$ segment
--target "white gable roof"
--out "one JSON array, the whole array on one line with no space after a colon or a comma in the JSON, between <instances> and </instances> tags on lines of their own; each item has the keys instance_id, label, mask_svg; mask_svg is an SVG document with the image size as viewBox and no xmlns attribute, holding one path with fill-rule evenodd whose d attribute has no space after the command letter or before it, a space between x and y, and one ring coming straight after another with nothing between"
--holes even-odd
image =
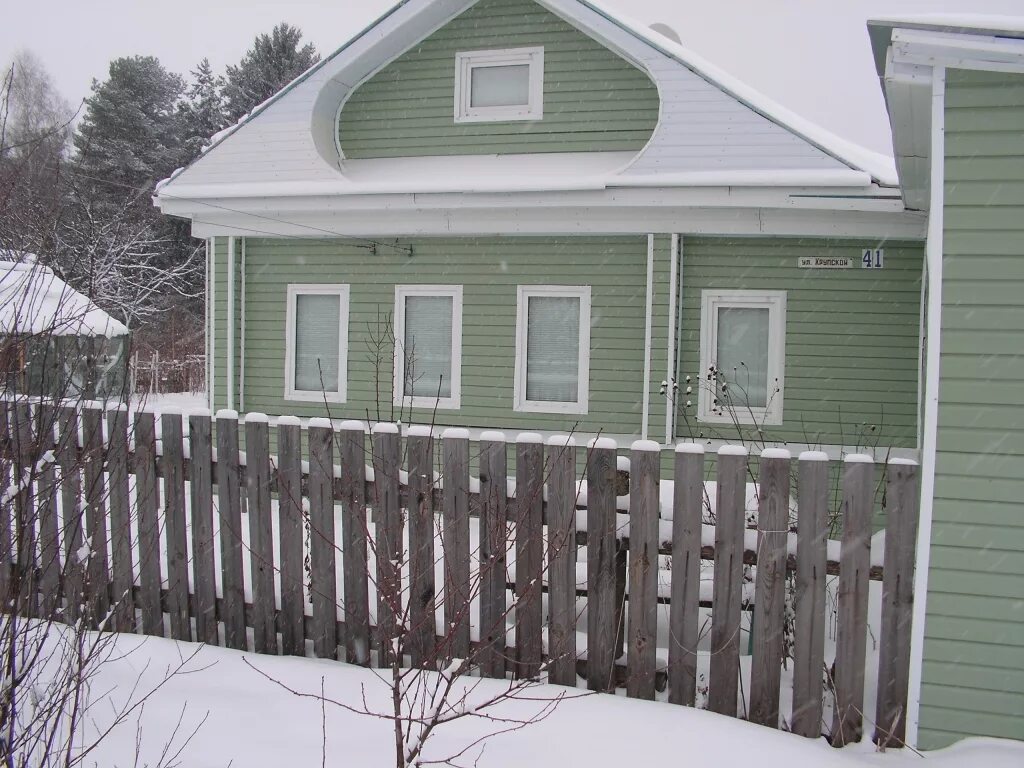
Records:
<instances>
[{"instance_id":1,"label":"white gable roof","mask_svg":"<svg viewBox=\"0 0 1024 768\"><path fill-rule=\"evenodd\" d=\"M58 277L50 269L23 255L18 262L0 262L0 333L29 335L111 337L128 335L128 329Z\"/></svg>"},{"instance_id":2,"label":"white gable roof","mask_svg":"<svg viewBox=\"0 0 1024 768\"><path fill-rule=\"evenodd\" d=\"M204 155L157 187L157 202L237 197L336 195L466 191L607 189L616 187L685 186L894 186L897 182L893 161L851 144L794 115L671 40L604 7L585 0L534 0L648 72L658 87L662 105L660 121L648 146L621 162L565 159L576 171L531 170L532 165L493 157L445 158L449 174L439 174L430 162L403 163L404 173L395 175L392 161L342 161L335 146L337 107L364 79L474 4L475 0L406 0L232 127L218 135ZM453 178L466 179L472 188L459 188Z\"/></svg>"}]
</instances>

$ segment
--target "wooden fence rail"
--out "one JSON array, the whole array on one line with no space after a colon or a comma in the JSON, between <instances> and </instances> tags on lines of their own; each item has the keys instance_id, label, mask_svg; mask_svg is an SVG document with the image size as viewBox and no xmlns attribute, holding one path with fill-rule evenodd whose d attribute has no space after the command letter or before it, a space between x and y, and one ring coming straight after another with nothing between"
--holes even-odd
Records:
<instances>
[{"instance_id":1,"label":"wooden fence rail","mask_svg":"<svg viewBox=\"0 0 1024 768\"><path fill-rule=\"evenodd\" d=\"M906 708L918 485L917 465L903 460L883 467L888 502L884 568L871 560L872 523L878 469L868 456L847 456L842 473L843 542L826 542L828 459L824 454L766 450L759 456L756 529L747 526L748 454L741 446L726 446L717 454L714 527L706 520L704 448L694 443L676 446L670 477L661 478L662 446L645 441L631 446L628 495L617 497L616 444L604 438L579 448L571 438L520 434L511 453L502 433L486 432L474 446L465 430L410 428L404 438L394 425L378 424L368 437L362 424L283 418L274 425L252 413L244 421L245 452L239 451L241 422L234 412L189 415L187 437L181 415L6 403L0 410L0 435L7 492L0 527L1 584L37 579L26 612L56 608L72 621L83 606L94 623L108 614L113 628L268 653L305 654L382 666L401 663L432 669L466 658L482 676L536 678L573 687L580 671L596 692L624 686L628 696L651 699L666 687L669 702L695 705L702 657L708 662L707 708L843 745L862 738L869 582L881 579L883 604L874 738L892 747L902 744ZM826 656L826 592L830 574L838 579L835 659ZM702 636L701 575L713 570L709 639ZM752 639L749 687L740 684L744 626ZM784 664L792 669L792 711L781 711ZM824 724L824 701L832 704L833 722ZM269 453L274 429L278 455Z\"/></svg>"}]
</instances>

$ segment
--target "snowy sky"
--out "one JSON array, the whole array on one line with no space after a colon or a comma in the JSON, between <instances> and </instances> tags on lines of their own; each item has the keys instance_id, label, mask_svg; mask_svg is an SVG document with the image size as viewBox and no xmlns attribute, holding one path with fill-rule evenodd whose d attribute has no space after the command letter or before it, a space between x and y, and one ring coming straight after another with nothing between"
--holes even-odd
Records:
<instances>
[{"instance_id":1,"label":"snowy sky","mask_svg":"<svg viewBox=\"0 0 1024 768\"><path fill-rule=\"evenodd\" d=\"M962 12L1014 15L1024 14L1024 0L603 0L604 4L649 24L660 20L673 26L686 46L796 112L842 136L877 151L891 153L888 125L870 54L865 22L868 17L945 12ZM30 48L44 60L64 95L75 104L88 93L92 78L104 78L110 58L143 53L156 56L170 69L185 73L206 55L218 70L241 57L257 33L268 31L280 20L299 26L323 54L330 53L393 4L393 0L274 0L177 0L170 4L144 0L38 0L14 3L0 28L0 62L7 63L18 48Z\"/></svg>"}]
</instances>

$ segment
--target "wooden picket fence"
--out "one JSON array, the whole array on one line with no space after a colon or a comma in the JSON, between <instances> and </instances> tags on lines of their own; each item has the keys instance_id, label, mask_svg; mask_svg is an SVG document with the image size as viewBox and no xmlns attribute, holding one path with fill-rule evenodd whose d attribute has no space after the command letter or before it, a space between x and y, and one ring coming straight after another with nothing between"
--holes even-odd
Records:
<instances>
[{"instance_id":1,"label":"wooden picket fence","mask_svg":"<svg viewBox=\"0 0 1024 768\"><path fill-rule=\"evenodd\" d=\"M651 699L666 685L669 702L693 706L697 699L701 561L714 561L707 707L726 716L738 714L744 578L753 565L752 668L746 718L813 738L823 735L823 696L836 697L830 739L836 746L859 740L862 734L869 580L883 580L883 601L875 740L902 746L908 685L918 473L914 462L892 461L884 468L887 517L884 568L872 568L870 550L878 467L866 456L849 456L842 467L842 540L839 561L828 559L829 460L822 454L803 454L795 463L785 451L767 450L757 459L758 503L756 546L746 542L745 499L749 457L742 447L725 447L715 457L716 511L712 545L704 534L706 456L700 444L684 443L674 449L672 519L662 519L659 500L662 448L646 441L631 446L628 499L618 498L617 445L604 438L579 447L571 439L485 433L472 444L464 430L448 430L439 439L430 429L379 424L368 434L364 424L281 418L273 427L259 415L203 414L182 415L8 403L0 411L6 485L16 483L0 533L3 588L14 579L35 584L20 609L78 619L81 608L106 627L267 653L306 654L361 664L390 665L399 652L410 665L435 669L453 658L470 660L485 677L545 678L552 683L574 687L581 673L595 692L624 686L629 697ZM792 712L780 712L786 579L795 581ZM826 579L838 575L837 658L825 659ZM658 662L659 555L662 580L669 577L667 666ZM586 546L584 590L577 572L579 547ZM791 478L796 477L797 519L791 523ZM514 627L514 642L506 647L506 618ZM576 635L585 630L585 654Z\"/></svg>"}]
</instances>

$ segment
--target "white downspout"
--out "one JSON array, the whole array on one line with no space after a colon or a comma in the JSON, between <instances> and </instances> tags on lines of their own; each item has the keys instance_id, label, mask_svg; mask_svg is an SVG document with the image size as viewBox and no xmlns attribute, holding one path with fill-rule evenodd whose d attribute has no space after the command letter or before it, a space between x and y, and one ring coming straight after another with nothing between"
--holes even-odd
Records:
<instances>
[{"instance_id":1,"label":"white downspout","mask_svg":"<svg viewBox=\"0 0 1024 768\"><path fill-rule=\"evenodd\" d=\"M216 410L215 394L216 390L216 327L215 303L216 297L216 238L212 237L210 243L210 255L209 286L208 302L209 306L209 355L207 360L209 385L208 396L211 410Z\"/></svg>"},{"instance_id":2,"label":"white downspout","mask_svg":"<svg viewBox=\"0 0 1024 768\"><path fill-rule=\"evenodd\" d=\"M671 240L669 302L667 322L668 335L666 365L666 377L667 387L665 395L666 410L665 429L665 445L671 444L674 438L674 421L675 411L674 404L677 391L673 389L673 382L676 378L676 358L677 354L676 343L676 320L678 285L679 235L674 233Z\"/></svg>"},{"instance_id":3,"label":"white downspout","mask_svg":"<svg viewBox=\"0 0 1024 768\"><path fill-rule=\"evenodd\" d=\"M647 440L649 432L650 398L652 358L652 337L654 270L654 234L648 234L648 245L646 281L645 326L642 413L641 439Z\"/></svg>"},{"instance_id":4,"label":"white downspout","mask_svg":"<svg viewBox=\"0 0 1024 768\"><path fill-rule=\"evenodd\" d=\"M225 369L226 373L226 401L228 410L235 410L235 389L234 380L235 362L234 358L235 344L235 320L236 316L235 295L235 279L236 257L235 238L231 237L228 241L227 304L226 348L227 356Z\"/></svg>"},{"instance_id":5,"label":"white downspout","mask_svg":"<svg viewBox=\"0 0 1024 768\"><path fill-rule=\"evenodd\" d=\"M238 410L244 412L245 374L246 314L246 239L242 237L241 242L240 287L239 311L240 315L239 364L238 399Z\"/></svg>"},{"instance_id":6,"label":"white downspout","mask_svg":"<svg viewBox=\"0 0 1024 768\"><path fill-rule=\"evenodd\" d=\"M907 724L907 743L917 747L921 704L920 700L923 674L923 652L927 606L928 584L936 466L940 373L944 211L944 124L946 71L944 67L936 66L932 76L930 206L926 250L928 282L928 301L924 427L921 451L922 478L919 529L917 548L911 640Z\"/></svg>"}]
</instances>

